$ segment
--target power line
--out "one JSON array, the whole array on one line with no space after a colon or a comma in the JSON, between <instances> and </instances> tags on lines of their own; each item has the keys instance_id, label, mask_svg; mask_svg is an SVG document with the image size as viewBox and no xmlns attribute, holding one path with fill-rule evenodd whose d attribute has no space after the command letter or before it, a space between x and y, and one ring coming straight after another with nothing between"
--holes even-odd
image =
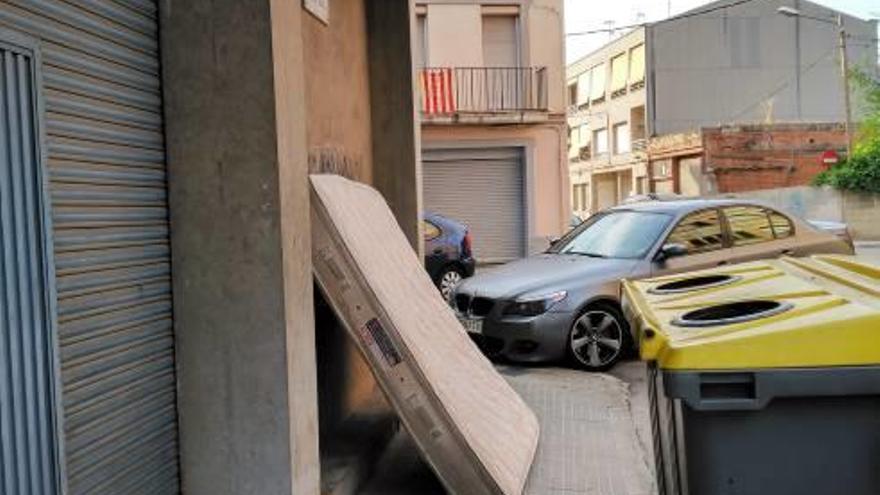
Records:
<instances>
[{"instance_id":1,"label":"power line","mask_svg":"<svg viewBox=\"0 0 880 495\"><path fill-rule=\"evenodd\" d=\"M734 2L699 11L686 12L660 21L661 22L684 19L697 16L703 15L720 10L738 6L755 0L739 0ZM645 26L647 23L638 23L624 26L566 33L566 36L577 36L604 33L608 33Z\"/></svg>"}]
</instances>

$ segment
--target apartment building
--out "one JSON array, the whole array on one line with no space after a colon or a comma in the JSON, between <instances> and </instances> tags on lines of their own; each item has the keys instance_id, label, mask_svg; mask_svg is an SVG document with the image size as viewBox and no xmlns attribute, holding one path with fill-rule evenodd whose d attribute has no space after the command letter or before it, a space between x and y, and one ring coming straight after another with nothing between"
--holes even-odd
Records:
<instances>
[{"instance_id":1,"label":"apartment building","mask_svg":"<svg viewBox=\"0 0 880 495\"><path fill-rule=\"evenodd\" d=\"M689 161L682 166L678 159L657 161L658 170L649 170L646 141L665 135L699 133L701 128L741 124L831 124L845 121L844 96L840 65L837 18L840 14L847 37L847 55L850 65L876 72L877 46L877 22L862 20L805 0L717 1L674 17L634 29L567 67L570 136L569 151L573 210L583 215L620 202L629 195L661 191L683 166L688 174L695 168ZM800 16L780 15L780 6L796 10ZM858 119L857 94L853 93L853 108Z\"/></svg>"},{"instance_id":2,"label":"apartment building","mask_svg":"<svg viewBox=\"0 0 880 495\"><path fill-rule=\"evenodd\" d=\"M562 233L570 212L565 142L563 0L466 1L430 0L416 3L416 32L413 47L421 90L421 136L424 209L465 222L473 233L475 254L480 262L502 262L545 248L548 240Z\"/></svg>"},{"instance_id":3,"label":"apartment building","mask_svg":"<svg viewBox=\"0 0 880 495\"><path fill-rule=\"evenodd\" d=\"M567 95L569 100L569 144L568 155L572 188L572 207L577 216L585 217L591 212L617 203L633 192L646 192L646 111L647 101L645 52L645 29L639 28L628 33L568 67Z\"/></svg>"},{"instance_id":4,"label":"apartment building","mask_svg":"<svg viewBox=\"0 0 880 495\"><path fill-rule=\"evenodd\" d=\"M93 0L70 2L0 2L0 344L0 495L108 494L333 494L321 483L353 481L337 474L348 462L364 473L362 460L379 458L381 428L356 419L378 391L368 370L329 310L313 292L308 173L334 171L375 186L385 197L416 251L421 250L415 82L410 44L415 15L409 3L378 0L303 2L268 0L188 0L179 2ZM355 429L362 452L337 448L334 435Z\"/></svg>"}]
</instances>

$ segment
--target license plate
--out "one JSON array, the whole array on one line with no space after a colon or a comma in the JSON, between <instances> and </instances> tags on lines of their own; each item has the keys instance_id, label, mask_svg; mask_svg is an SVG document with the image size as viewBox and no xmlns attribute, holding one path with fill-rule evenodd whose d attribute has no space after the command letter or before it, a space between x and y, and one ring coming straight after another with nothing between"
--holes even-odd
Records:
<instances>
[{"instance_id":1,"label":"license plate","mask_svg":"<svg viewBox=\"0 0 880 495\"><path fill-rule=\"evenodd\" d=\"M479 319L459 318L460 322L468 333L482 334L483 320Z\"/></svg>"}]
</instances>

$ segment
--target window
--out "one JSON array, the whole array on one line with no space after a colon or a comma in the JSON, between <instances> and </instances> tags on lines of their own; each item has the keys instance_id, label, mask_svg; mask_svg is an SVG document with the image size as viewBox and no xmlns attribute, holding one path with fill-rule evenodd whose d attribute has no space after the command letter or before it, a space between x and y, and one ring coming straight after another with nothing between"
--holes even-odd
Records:
<instances>
[{"instance_id":1,"label":"window","mask_svg":"<svg viewBox=\"0 0 880 495\"><path fill-rule=\"evenodd\" d=\"M633 211L612 211L592 216L551 248L550 252L600 258L613 258L636 259L643 258L655 243L671 220L670 216L663 214Z\"/></svg>"},{"instance_id":2,"label":"window","mask_svg":"<svg viewBox=\"0 0 880 495\"><path fill-rule=\"evenodd\" d=\"M587 209L588 197L588 190L589 184L585 183L581 183L579 184L574 184L572 194L572 208L576 211L584 211Z\"/></svg>"},{"instance_id":3,"label":"window","mask_svg":"<svg viewBox=\"0 0 880 495\"><path fill-rule=\"evenodd\" d=\"M593 142L594 156L604 155L608 153L608 133L607 129L598 129L593 132Z\"/></svg>"},{"instance_id":4,"label":"window","mask_svg":"<svg viewBox=\"0 0 880 495\"><path fill-rule=\"evenodd\" d=\"M733 244L735 246L740 246L769 241L774 239L774 235L767 212L763 208L750 206L737 206L733 207L724 208L724 213L729 225Z\"/></svg>"},{"instance_id":5,"label":"window","mask_svg":"<svg viewBox=\"0 0 880 495\"><path fill-rule=\"evenodd\" d=\"M724 243L720 218L716 209L692 213L685 217L675 228L667 239L666 244L680 244L688 249L689 254L715 250L723 247Z\"/></svg>"},{"instance_id":6,"label":"window","mask_svg":"<svg viewBox=\"0 0 880 495\"><path fill-rule=\"evenodd\" d=\"M577 105L578 86L578 82L574 81L569 83L567 87L568 89L568 105L571 106Z\"/></svg>"},{"instance_id":7,"label":"window","mask_svg":"<svg viewBox=\"0 0 880 495\"><path fill-rule=\"evenodd\" d=\"M611 71L612 73L610 89L612 96L617 96L624 93L627 87L628 57L627 51L612 58L611 63Z\"/></svg>"},{"instance_id":8,"label":"window","mask_svg":"<svg viewBox=\"0 0 880 495\"><path fill-rule=\"evenodd\" d=\"M424 235L424 240L429 241L438 238L441 234L440 230L437 226L432 223L428 221L423 221Z\"/></svg>"},{"instance_id":9,"label":"window","mask_svg":"<svg viewBox=\"0 0 880 495\"><path fill-rule=\"evenodd\" d=\"M770 210L769 215L772 228L776 239L781 239L789 237L794 234L794 229L790 220L784 215L778 212Z\"/></svg>"},{"instance_id":10,"label":"window","mask_svg":"<svg viewBox=\"0 0 880 495\"><path fill-rule=\"evenodd\" d=\"M485 67L505 67L510 68L519 66L518 15L487 15L483 14L482 21L483 59Z\"/></svg>"},{"instance_id":11,"label":"window","mask_svg":"<svg viewBox=\"0 0 880 495\"><path fill-rule=\"evenodd\" d=\"M605 95L606 68L604 63L593 67L591 70L590 100L595 101L604 99Z\"/></svg>"},{"instance_id":12,"label":"window","mask_svg":"<svg viewBox=\"0 0 880 495\"><path fill-rule=\"evenodd\" d=\"M645 76L645 44L640 44L630 50L629 71L628 81L632 87L644 82Z\"/></svg>"},{"instance_id":13,"label":"window","mask_svg":"<svg viewBox=\"0 0 880 495\"><path fill-rule=\"evenodd\" d=\"M415 39L415 44L414 48L416 60L416 68L426 67L428 58L427 56L426 19L426 15L418 15L417 18L416 34Z\"/></svg>"},{"instance_id":14,"label":"window","mask_svg":"<svg viewBox=\"0 0 880 495\"><path fill-rule=\"evenodd\" d=\"M588 105L590 100L591 76L591 71L586 71L578 76L577 83L577 91L576 104L580 107Z\"/></svg>"},{"instance_id":15,"label":"window","mask_svg":"<svg viewBox=\"0 0 880 495\"><path fill-rule=\"evenodd\" d=\"M568 158L573 160L577 155L577 138L578 140L577 132L577 128L573 127L569 127L568 134L569 141L568 142L569 149Z\"/></svg>"},{"instance_id":16,"label":"window","mask_svg":"<svg viewBox=\"0 0 880 495\"><path fill-rule=\"evenodd\" d=\"M614 150L615 154L629 153L631 150L630 129L628 123L615 124L613 128Z\"/></svg>"}]
</instances>

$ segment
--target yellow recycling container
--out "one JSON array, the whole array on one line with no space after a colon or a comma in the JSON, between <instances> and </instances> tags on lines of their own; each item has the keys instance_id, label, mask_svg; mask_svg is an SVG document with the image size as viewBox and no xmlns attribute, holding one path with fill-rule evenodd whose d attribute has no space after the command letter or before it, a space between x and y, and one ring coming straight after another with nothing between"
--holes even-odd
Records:
<instances>
[{"instance_id":1,"label":"yellow recycling container","mask_svg":"<svg viewBox=\"0 0 880 495\"><path fill-rule=\"evenodd\" d=\"M624 310L640 347L641 359L648 361L659 493L672 495L755 494L880 494L880 465L877 454L880 443L880 268L852 256L820 255L809 258L784 258L743 264L646 280L624 282Z\"/></svg>"}]
</instances>

